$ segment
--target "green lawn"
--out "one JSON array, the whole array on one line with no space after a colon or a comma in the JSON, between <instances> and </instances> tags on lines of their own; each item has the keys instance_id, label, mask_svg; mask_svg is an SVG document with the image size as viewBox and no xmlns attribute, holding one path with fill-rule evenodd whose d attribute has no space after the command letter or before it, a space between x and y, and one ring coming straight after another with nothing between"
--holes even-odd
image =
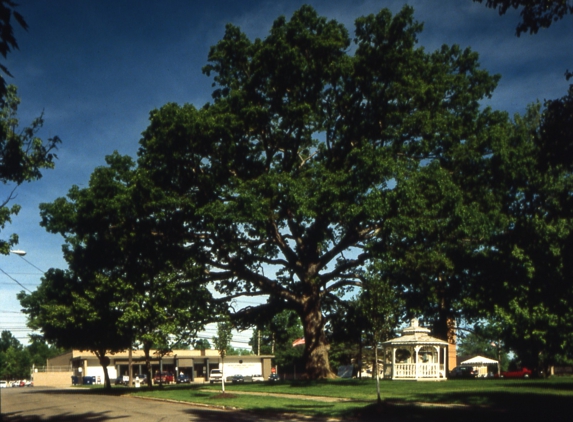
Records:
<instances>
[{"instance_id":1,"label":"green lawn","mask_svg":"<svg viewBox=\"0 0 573 422\"><path fill-rule=\"evenodd\" d=\"M523 380L454 380L439 382L381 381L381 393L384 403L382 407L376 406L376 385L374 380L340 380L320 382L298 382L274 384L261 383L238 385L226 384L226 395L221 396L221 385L166 386L152 390L116 388L133 395L237 408L255 412L303 413L312 416L315 421L325 417L338 417L348 420L354 417L358 420L378 419L406 421L503 421L561 421L570 420L573 406L573 378L555 378L548 380L537 379ZM329 402L318 400L302 400L296 396L318 396L344 399L348 401ZM266 395L267 393L288 394L287 398ZM239 392L250 392L258 395L244 395Z\"/></svg>"}]
</instances>

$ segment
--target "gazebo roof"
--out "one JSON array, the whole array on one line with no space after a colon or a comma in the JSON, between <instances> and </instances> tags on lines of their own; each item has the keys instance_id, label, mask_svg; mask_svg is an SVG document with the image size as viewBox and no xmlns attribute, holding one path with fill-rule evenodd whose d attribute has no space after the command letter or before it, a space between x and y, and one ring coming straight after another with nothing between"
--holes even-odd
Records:
<instances>
[{"instance_id":1,"label":"gazebo roof","mask_svg":"<svg viewBox=\"0 0 573 422\"><path fill-rule=\"evenodd\" d=\"M416 344L439 345L448 345L447 342L431 336L429 335L430 331L428 328L419 326L418 319L411 319L411 325L403 330L401 336L382 343L384 345L412 345Z\"/></svg>"}]
</instances>

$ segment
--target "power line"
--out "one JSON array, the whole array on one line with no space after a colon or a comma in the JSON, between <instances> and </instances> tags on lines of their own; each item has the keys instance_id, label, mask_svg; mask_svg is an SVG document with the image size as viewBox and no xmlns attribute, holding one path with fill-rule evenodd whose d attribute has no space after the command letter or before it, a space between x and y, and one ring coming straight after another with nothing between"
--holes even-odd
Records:
<instances>
[{"instance_id":1,"label":"power line","mask_svg":"<svg viewBox=\"0 0 573 422\"><path fill-rule=\"evenodd\" d=\"M21 255L17 255L22 259L30 265L35 268L39 271L45 274L45 271L41 269L29 261Z\"/></svg>"},{"instance_id":2,"label":"power line","mask_svg":"<svg viewBox=\"0 0 573 422\"><path fill-rule=\"evenodd\" d=\"M17 280L11 276L11 275L7 273L2 269L0 267L0 271L8 277L19 285L26 290L31 293L33 293L33 292Z\"/></svg>"}]
</instances>

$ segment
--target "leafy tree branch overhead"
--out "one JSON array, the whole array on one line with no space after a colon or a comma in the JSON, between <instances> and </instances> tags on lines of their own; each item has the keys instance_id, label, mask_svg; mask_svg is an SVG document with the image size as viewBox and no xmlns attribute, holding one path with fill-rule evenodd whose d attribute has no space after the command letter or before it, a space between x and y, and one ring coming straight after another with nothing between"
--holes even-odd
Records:
<instances>
[{"instance_id":1,"label":"leafy tree branch overhead","mask_svg":"<svg viewBox=\"0 0 573 422\"><path fill-rule=\"evenodd\" d=\"M540 28L548 28L551 24L560 20L569 14L573 14L573 3L569 0L485 0L486 7L497 9L500 15L504 14L511 8L520 9L521 20L516 29L517 36L529 31L532 34L536 34ZM484 0L472 0L483 4Z\"/></svg>"},{"instance_id":2,"label":"leafy tree branch overhead","mask_svg":"<svg viewBox=\"0 0 573 422\"><path fill-rule=\"evenodd\" d=\"M15 86L7 84L4 78L0 73L0 182L7 190L0 193L0 229L4 229L11 221L12 216L18 214L20 207L16 204L8 208L8 203L14 199L16 188L24 182L29 182L40 179L42 170L53 168L54 162L57 157L54 152L61 140L56 136L43 142L37 135L43 124L43 116L34 119L30 126L20 128L17 115L18 107L20 103ZM22 28L27 29L28 25L20 13L15 10L17 4L10 0L0 0L0 53L5 58L12 49L19 49L14 33L13 23L14 19ZM15 233L7 239L0 239L0 254L7 254L12 246L18 243L18 237ZM4 64L0 64L0 70L8 76L12 76Z\"/></svg>"},{"instance_id":3,"label":"leafy tree branch overhead","mask_svg":"<svg viewBox=\"0 0 573 422\"><path fill-rule=\"evenodd\" d=\"M14 34L14 29L13 25L14 19L19 26L26 30L28 29L28 25L22 15L15 9L17 4L11 0L0 0L0 54L5 58L14 49L19 49L18 44ZM7 85L3 75L0 74L0 98L3 106L4 97L7 93ZM0 64L0 70L9 77L13 77L5 65Z\"/></svg>"}]
</instances>

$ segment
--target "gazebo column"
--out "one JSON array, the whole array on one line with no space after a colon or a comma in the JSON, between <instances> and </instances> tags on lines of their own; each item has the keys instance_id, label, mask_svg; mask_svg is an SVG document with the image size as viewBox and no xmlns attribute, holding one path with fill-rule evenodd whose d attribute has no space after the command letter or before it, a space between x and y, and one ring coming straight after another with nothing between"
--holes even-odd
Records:
<instances>
[{"instance_id":1,"label":"gazebo column","mask_svg":"<svg viewBox=\"0 0 573 422\"><path fill-rule=\"evenodd\" d=\"M434 346L435 351L436 349L437 355L437 362L433 362L436 367L436 378L439 379L440 377L440 347L438 346Z\"/></svg>"},{"instance_id":2,"label":"gazebo column","mask_svg":"<svg viewBox=\"0 0 573 422\"><path fill-rule=\"evenodd\" d=\"M395 375L396 367L395 369L396 361L396 348L393 344L392 349L392 367L391 376L393 381L395 379Z\"/></svg>"},{"instance_id":3,"label":"gazebo column","mask_svg":"<svg viewBox=\"0 0 573 422\"><path fill-rule=\"evenodd\" d=\"M419 355L418 353L421 348L421 346L416 346L414 347L415 355L415 379L418 380L419 376L419 364L420 366L419 359Z\"/></svg>"}]
</instances>

